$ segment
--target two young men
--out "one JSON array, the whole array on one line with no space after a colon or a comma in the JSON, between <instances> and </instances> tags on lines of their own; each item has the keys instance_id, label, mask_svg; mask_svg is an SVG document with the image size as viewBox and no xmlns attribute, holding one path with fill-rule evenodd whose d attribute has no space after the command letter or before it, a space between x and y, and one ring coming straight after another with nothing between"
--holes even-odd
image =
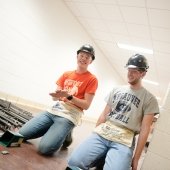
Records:
<instances>
[{"instance_id":1,"label":"two young men","mask_svg":"<svg viewBox=\"0 0 170 170\"><path fill-rule=\"evenodd\" d=\"M137 170L139 160L149 134L151 125L154 118L154 115L159 113L159 109L157 101L155 97L147 90L142 86L142 80L146 73L149 67L146 59L143 55L137 54L130 57L126 65L128 73L127 74L128 85L119 87L115 87L107 96L105 99L106 105L97 122L96 127L91 135L74 150L69 159L68 162L69 167L66 169L72 169L72 167L77 167L81 169L86 170L90 168L99 163L99 161L104 160L103 170L130 170L132 167L132 170ZM134 153L135 143L135 134L139 134L139 135L135 151Z\"/></svg>"},{"instance_id":2,"label":"two young men","mask_svg":"<svg viewBox=\"0 0 170 170\"><path fill-rule=\"evenodd\" d=\"M74 127L80 123L83 111L88 109L93 99L98 86L98 80L93 74L88 71L88 66L92 63L95 58L95 52L92 46L87 44L82 46L77 52L77 66L76 70L71 71L67 71L63 73L56 83L57 87L56 91L50 94L55 102L56 100L56 105L27 122L18 132L23 135L26 140L42 137L39 146L38 150L41 154L46 155L50 155L57 151L62 145L66 145L70 144L71 139L71 132Z\"/></svg>"}]
</instances>

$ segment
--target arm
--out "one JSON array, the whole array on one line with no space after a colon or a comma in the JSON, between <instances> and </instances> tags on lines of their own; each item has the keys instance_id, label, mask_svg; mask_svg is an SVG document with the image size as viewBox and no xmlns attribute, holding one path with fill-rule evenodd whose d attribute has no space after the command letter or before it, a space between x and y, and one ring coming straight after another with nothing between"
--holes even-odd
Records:
<instances>
[{"instance_id":1,"label":"arm","mask_svg":"<svg viewBox=\"0 0 170 170\"><path fill-rule=\"evenodd\" d=\"M85 93L84 99L80 99L76 97L73 96L73 99L71 101L73 104L83 109L83 110L87 110L90 106L94 97L94 94L89 94Z\"/></svg>"},{"instance_id":2,"label":"arm","mask_svg":"<svg viewBox=\"0 0 170 170\"><path fill-rule=\"evenodd\" d=\"M100 125L100 124L105 122L106 120L106 116L109 115L107 114L111 112L111 109L109 105L107 104L104 109L103 111L99 117L97 121L96 126Z\"/></svg>"},{"instance_id":3,"label":"arm","mask_svg":"<svg viewBox=\"0 0 170 170\"><path fill-rule=\"evenodd\" d=\"M67 98L70 94L67 92L69 91L63 90L62 91L60 86L58 86L56 92L54 93L50 93L50 94L53 98L53 100L60 100L61 97L63 99L61 100L67 101L72 103L78 107L82 108L83 110L87 110L90 106L94 97L94 94L89 94L85 93L84 99L80 99L74 96L73 95L73 99L71 101L67 100Z\"/></svg>"},{"instance_id":4,"label":"arm","mask_svg":"<svg viewBox=\"0 0 170 170\"><path fill-rule=\"evenodd\" d=\"M155 114L146 114L148 115L144 115L142 122L140 131L137 144L135 151L134 156L132 160L132 170L137 170L138 162L140 158L141 154L143 150L148 137L150 132L150 128L153 121L154 115Z\"/></svg>"}]
</instances>

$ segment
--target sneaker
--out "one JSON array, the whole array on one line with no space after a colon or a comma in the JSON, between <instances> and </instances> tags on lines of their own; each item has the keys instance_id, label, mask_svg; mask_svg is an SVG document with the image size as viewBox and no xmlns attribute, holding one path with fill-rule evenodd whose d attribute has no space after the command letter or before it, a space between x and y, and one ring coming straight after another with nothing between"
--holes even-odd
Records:
<instances>
[{"instance_id":1,"label":"sneaker","mask_svg":"<svg viewBox=\"0 0 170 170\"><path fill-rule=\"evenodd\" d=\"M105 162L105 156L103 156L103 157L96 161L96 163L94 165L94 170L103 170L103 169Z\"/></svg>"},{"instance_id":2,"label":"sneaker","mask_svg":"<svg viewBox=\"0 0 170 170\"><path fill-rule=\"evenodd\" d=\"M77 167L66 167L66 169L64 170L83 170Z\"/></svg>"},{"instance_id":3,"label":"sneaker","mask_svg":"<svg viewBox=\"0 0 170 170\"><path fill-rule=\"evenodd\" d=\"M66 148L71 145L72 141L73 141L72 136L72 130L67 136L64 142L63 143L62 148Z\"/></svg>"}]
</instances>

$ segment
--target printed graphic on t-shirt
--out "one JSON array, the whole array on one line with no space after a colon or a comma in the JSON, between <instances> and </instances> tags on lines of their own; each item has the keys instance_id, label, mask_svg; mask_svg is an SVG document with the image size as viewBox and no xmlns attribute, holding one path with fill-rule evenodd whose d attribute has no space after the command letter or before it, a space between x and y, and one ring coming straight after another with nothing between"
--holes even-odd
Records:
<instances>
[{"instance_id":1,"label":"printed graphic on t-shirt","mask_svg":"<svg viewBox=\"0 0 170 170\"><path fill-rule=\"evenodd\" d=\"M71 95L75 95L75 97L78 93L78 89L82 84L84 82L77 81L70 79L66 79L64 83L64 89L68 91Z\"/></svg>"},{"instance_id":2,"label":"printed graphic on t-shirt","mask_svg":"<svg viewBox=\"0 0 170 170\"><path fill-rule=\"evenodd\" d=\"M113 95L112 103L113 101L114 106L113 110L109 113L108 118L109 116L110 120L117 120L122 122L123 123L128 124L130 118L128 113L133 111L133 110L135 111L138 107L140 103L140 99L134 95L133 94L118 92Z\"/></svg>"}]
</instances>

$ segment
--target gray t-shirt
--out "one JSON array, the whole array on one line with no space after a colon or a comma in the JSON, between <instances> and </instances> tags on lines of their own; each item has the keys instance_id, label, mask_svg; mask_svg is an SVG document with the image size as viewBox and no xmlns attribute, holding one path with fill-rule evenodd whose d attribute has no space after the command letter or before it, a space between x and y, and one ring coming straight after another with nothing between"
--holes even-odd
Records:
<instances>
[{"instance_id":1,"label":"gray t-shirt","mask_svg":"<svg viewBox=\"0 0 170 170\"><path fill-rule=\"evenodd\" d=\"M115 88L109 93L105 99L107 103L112 109L112 111L108 114L107 119L111 122L116 125L122 125L135 132L138 133L140 130L141 123L144 115L147 114L153 114L155 115L159 113L159 108L158 103L156 99L149 91L144 88L143 87L138 90L134 90L129 87L131 86L120 86L122 87Z\"/></svg>"}]
</instances>

